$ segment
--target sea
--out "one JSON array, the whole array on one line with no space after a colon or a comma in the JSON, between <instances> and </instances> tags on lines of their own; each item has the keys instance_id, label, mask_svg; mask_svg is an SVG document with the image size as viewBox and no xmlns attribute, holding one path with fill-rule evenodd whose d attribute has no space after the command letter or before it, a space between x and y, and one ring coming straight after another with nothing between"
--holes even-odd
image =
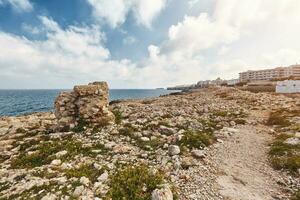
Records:
<instances>
[{"instance_id":1,"label":"sea","mask_svg":"<svg viewBox=\"0 0 300 200\"><path fill-rule=\"evenodd\" d=\"M16 116L38 112L42 112L53 111L54 107L54 103L55 99L60 92L69 90L62 90L56 89L54 90L0 90L0 116ZM111 101L115 100L136 99L143 99L147 98L156 97L163 95L169 94L178 91L173 91L162 89L111 89L109 92L109 100Z\"/></svg>"}]
</instances>

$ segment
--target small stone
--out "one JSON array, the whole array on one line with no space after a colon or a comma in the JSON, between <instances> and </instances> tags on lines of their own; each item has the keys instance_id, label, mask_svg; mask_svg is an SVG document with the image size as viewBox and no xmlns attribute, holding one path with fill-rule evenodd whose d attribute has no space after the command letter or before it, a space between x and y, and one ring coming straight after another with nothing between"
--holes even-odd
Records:
<instances>
[{"instance_id":1,"label":"small stone","mask_svg":"<svg viewBox=\"0 0 300 200\"><path fill-rule=\"evenodd\" d=\"M180 154L180 150L179 146L175 145L170 145L168 149L169 156L170 154L171 156Z\"/></svg>"},{"instance_id":2,"label":"small stone","mask_svg":"<svg viewBox=\"0 0 300 200\"><path fill-rule=\"evenodd\" d=\"M108 172L106 171L100 175L97 179L99 182L103 182L107 180L108 178Z\"/></svg>"},{"instance_id":3,"label":"small stone","mask_svg":"<svg viewBox=\"0 0 300 200\"><path fill-rule=\"evenodd\" d=\"M168 186L166 185L165 185L160 189L156 189L152 192L151 199L154 200L173 200L173 196L172 192Z\"/></svg>"},{"instance_id":4,"label":"small stone","mask_svg":"<svg viewBox=\"0 0 300 200\"><path fill-rule=\"evenodd\" d=\"M84 190L84 186L79 186L77 187L76 187L73 193L74 198L75 197L78 197L82 194Z\"/></svg>"},{"instance_id":5,"label":"small stone","mask_svg":"<svg viewBox=\"0 0 300 200\"><path fill-rule=\"evenodd\" d=\"M58 166L62 164L60 163L62 163L60 159L56 159L52 161L51 164L51 165Z\"/></svg>"},{"instance_id":6,"label":"small stone","mask_svg":"<svg viewBox=\"0 0 300 200\"><path fill-rule=\"evenodd\" d=\"M230 121L230 125L233 126L237 125L236 124L234 121Z\"/></svg>"},{"instance_id":7,"label":"small stone","mask_svg":"<svg viewBox=\"0 0 300 200\"><path fill-rule=\"evenodd\" d=\"M86 186L88 186L89 182L90 182L89 179L84 176L80 178L80 183Z\"/></svg>"},{"instance_id":8,"label":"small stone","mask_svg":"<svg viewBox=\"0 0 300 200\"><path fill-rule=\"evenodd\" d=\"M217 139L217 142L223 144L225 142L223 140L219 139Z\"/></svg>"},{"instance_id":9,"label":"small stone","mask_svg":"<svg viewBox=\"0 0 300 200\"><path fill-rule=\"evenodd\" d=\"M66 150L62 150L64 151L61 151L55 154L57 158L59 158L67 154L68 152Z\"/></svg>"},{"instance_id":10,"label":"small stone","mask_svg":"<svg viewBox=\"0 0 300 200\"><path fill-rule=\"evenodd\" d=\"M196 158L204 158L205 156L205 154L203 150L192 150L191 154Z\"/></svg>"},{"instance_id":11,"label":"small stone","mask_svg":"<svg viewBox=\"0 0 300 200\"><path fill-rule=\"evenodd\" d=\"M146 142L150 141L151 140L147 137L141 137L140 139L141 141Z\"/></svg>"}]
</instances>

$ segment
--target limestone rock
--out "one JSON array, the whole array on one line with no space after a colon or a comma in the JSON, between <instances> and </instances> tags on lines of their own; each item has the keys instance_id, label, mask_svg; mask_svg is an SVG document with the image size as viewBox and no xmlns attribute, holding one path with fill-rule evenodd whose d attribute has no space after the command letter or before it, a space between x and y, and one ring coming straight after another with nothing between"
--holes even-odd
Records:
<instances>
[{"instance_id":1,"label":"limestone rock","mask_svg":"<svg viewBox=\"0 0 300 200\"><path fill-rule=\"evenodd\" d=\"M298 138L297 138L291 137L293 138L289 138L284 141L285 144L293 145L297 145L300 144L300 139Z\"/></svg>"},{"instance_id":2,"label":"limestone rock","mask_svg":"<svg viewBox=\"0 0 300 200\"><path fill-rule=\"evenodd\" d=\"M164 186L160 189L155 189L152 193L151 199L154 200L173 200L173 196L172 192L168 186L166 185Z\"/></svg>"},{"instance_id":3,"label":"limestone rock","mask_svg":"<svg viewBox=\"0 0 300 200\"><path fill-rule=\"evenodd\" d=\"M57 166L61 165L62 162L60 161L62 160L56 159L52 161L51 164L52 165Z\"/></svg>"},{"instance_id":4,"label":"limestone rock","mask_svg":"<svg viewBox=\"0 0 300 200\"><path fill-rule=\"evenodd\" d=\"M179 146L175 145L170 145L168 149L168 151L169 155L173 156L174 155L178 155L180 153L180 149Z\"/></svg>"},{"instance_id":5,"label":"limestone rock","mask_svg":"<svg viewBox=\"0 0 300 200\"><path fill-rule=\"evenodd\" d=\"M100 125L104 125L110 123L114 121L114 116L112 112L108 108L108 86L106 82L95 82L88 85L84 85L74 86L73 91L69 92L64 92L60 93L55 102L55 115L57 119L58 123L60 129L72 128L80 123L84 122L89 124Z\"/></svg>"},{"instance_id":6,"label":"limestone rock","mask_svg":"<svg viewBox=\"0 0 300 200\"><path fill-rule=\"evenodd\" d=\"M194 157L197 158L204 158L205 156L205 154L203 150L192 150L192 152L191 152Z\"/></svg>"},{"instance_id":7,"label":"limestone rock","mask_svg":"<svg viewBox=\"0 0 300 200\"><path fill-rule=\"evenodd\" d=\"M84 176L80 178L80 183L86 186L88 186L89 182L90 182L88 178Z\"/></svg>"},{"instance_id":8,"label":"limestone rock","mask_svg":"<svg viewBox=\"0 0 300 200\"><path fill-rule=\"evenodd\" d=\"M77 187L76 187L73 193L74 198L75 197L78 197L82 194L84 190L84 186L79 186Z\"/></svg>"}]
</instances>

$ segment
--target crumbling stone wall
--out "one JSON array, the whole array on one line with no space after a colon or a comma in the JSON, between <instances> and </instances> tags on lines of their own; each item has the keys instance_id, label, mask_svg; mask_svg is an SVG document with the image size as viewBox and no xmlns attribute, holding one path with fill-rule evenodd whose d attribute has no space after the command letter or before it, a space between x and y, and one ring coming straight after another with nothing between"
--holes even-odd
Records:
<instances>
[{"instance_id":1,"label":"crumbling stone wall","mask_svg":"<svg viewBox=\"0 0 300 200\"><path fill-rule=\"evenodd\" d=\"M108 86L106 82L95 82L87 85L74 86L73 91L69 92L64 92L60 93L55 102L55 115L58 121L58 126L62 129L68 128L72 128L76 127L81 120L91 125L101 125L109 123L114 121L114 115L110 111L108 107L109 106L108 97Z\"/></svg>"}]
</instances>

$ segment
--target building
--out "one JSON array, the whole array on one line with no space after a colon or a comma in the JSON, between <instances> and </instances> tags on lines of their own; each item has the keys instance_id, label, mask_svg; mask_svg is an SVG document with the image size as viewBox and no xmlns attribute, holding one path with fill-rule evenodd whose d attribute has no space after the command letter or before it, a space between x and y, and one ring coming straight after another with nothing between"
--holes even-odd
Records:
<instances>
[{"instance_id":1,"label":"building","mask_svg":"<svg viewBox=\"0 0 300 200\"><path fill-rule=\"evenodd\" d=\"M196 86L200 88L204 88L209 86L210 84L210 80L207 80L203 81L199 81Z\"/></svg>"},{"instance_id":2,"label":"building","mask_svg":"<svg viewBox=\"0 0 300 200\"><path fill-rule=\"evenodd\" d=\"M266 80L279 79L292 77L296 78L300 78L300 65L292 65L288 67L280 67L272 69L258 70L251 70L244 72L239 73L239 76L240 82L244 82L255 81Z\"/></svg>"},{"instance_id":3,"label":"building","mask_svg":"<svg viewBox=\"0 0 300 200\"><path fill-rule=\"evenodd\" d=\"M226 81L228 86L233 86L239 83L239 79L231 79Z\"/></svg>"},{"instance_id":4,"label":"building","mask_svg":"<svg viewBox=\"0 0 300 200\"><path fill-rule=\"evenodd\" d=\"M300 80L287 80L283 81L278 81L276 87L276 93L300 93Z\"/></svg>"}]
</instances>

